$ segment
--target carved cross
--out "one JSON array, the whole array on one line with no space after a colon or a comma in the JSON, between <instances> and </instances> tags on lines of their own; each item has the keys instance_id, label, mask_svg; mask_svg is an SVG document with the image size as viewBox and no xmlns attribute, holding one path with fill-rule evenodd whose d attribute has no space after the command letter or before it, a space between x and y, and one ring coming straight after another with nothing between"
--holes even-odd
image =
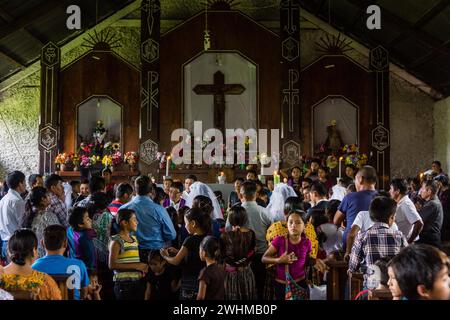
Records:
<instances>
[{"instance_id":1,"label":"carved cross","mask_svg":"<svg viewBox=\"0 0 450 320\"><path fill-rule=\"evenodd\" d=\"M214 95L214 127L221 130L224 134L225 130L225 95L241 95L245 91L245 87L240 84L225 84L224 78L224 74L218 70L214 75L214 83L211 85L204 84L200 84L194 87L193 91L198 95Z\"/></svg>"}]
</instances>

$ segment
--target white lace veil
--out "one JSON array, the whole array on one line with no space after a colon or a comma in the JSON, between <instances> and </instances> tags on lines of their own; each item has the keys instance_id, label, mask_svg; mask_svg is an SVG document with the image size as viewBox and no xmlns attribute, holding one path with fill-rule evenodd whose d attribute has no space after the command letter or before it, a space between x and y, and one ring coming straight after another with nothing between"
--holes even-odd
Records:
<instances>
[{"instance_id":1,"label":"white lace veil","mask_svg":"<svg viewBox=\"0 0 450 320\"><path fill-rule=\"evenodd\" d=\"M285 221L284 208L285 202L287 198L292 197L297 197L297 195L292 187L284 183L280 183L275 186L270 199L270 204L266 207L271 216L274 222L279 221Z\"/></svg>"},{"instance_id":2,"label":"white lace veil","mask_svg":"<svg viewBox=\"0 0 450 320\"><path fill-rule=\"evenodd\" d=\"M218 201L214 193L211 188L207 185L201 182L194 182L190 187L190 191L186 200L186 205L190 208L192 207L193 201L194 200L196 196L201 195L209 197L211 200L214 208L211 219L223 219L223 215Z\"/></svg>"}]
</instances>

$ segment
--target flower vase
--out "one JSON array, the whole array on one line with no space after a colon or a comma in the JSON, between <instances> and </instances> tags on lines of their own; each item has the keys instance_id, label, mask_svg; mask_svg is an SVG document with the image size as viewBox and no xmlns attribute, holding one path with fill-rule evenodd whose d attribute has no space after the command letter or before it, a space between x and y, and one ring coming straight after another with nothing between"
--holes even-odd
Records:
<instances>
[{"instance_id":1,"label":"flower vase","mask_svg":"<svg viewBox=\"0 0 450 320\"><path fill-rule=\"evenodd\" d=\"M60 164L60 170L62 171L66 171L67 169L67 165L65 164Z\"/></svg>"},{"instance_id":2,"label":"flower vase","mask_svg":"<svg viewBox=\"0 0 450 320\"><path fill-rule=\"evenodd\" d=\"M129 164L129 172L132 174L134 174L136 168L135 164Z\"/></svg>"},{"instance_id":3,"label":"flower vase","mask_svg":"<svg viewBox=\"0 0 450 320\"><path fill-rule=\"evenodd\" d=\"M114 166L109 166L108 168L110 169L111 173L114 172Z\"/></svg>"}]
</instances>

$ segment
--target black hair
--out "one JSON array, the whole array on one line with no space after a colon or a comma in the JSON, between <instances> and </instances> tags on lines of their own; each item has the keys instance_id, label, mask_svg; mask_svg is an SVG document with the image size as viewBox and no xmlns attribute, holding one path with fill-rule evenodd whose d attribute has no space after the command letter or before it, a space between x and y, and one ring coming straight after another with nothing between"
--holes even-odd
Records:
<instances>
[{"instance_id":1,"label":"black hair","mask_svg":"<svg viewBox=\"0 0 450 320\"><path fill-rule=\"evenodd\" d=\"M308 178L304 178L303 177L302 182L307 182L309 186L311 185L313 181L311 180L313 179L306 177Z\"/></svg>"},{"instance_id":2,"label":"black hair","mask_svg":"<svg viewBox=\"0 0 450 320\"><path fill-rule=\"evenodd\" d=\"M190 179L194 181L194 182L198 181L196 176L192 174L187 176L186 176L185 180L188 179Z\"/></svg>"},{"instance_id":3,"label":"black hair","mask_svg":"<svg viewBox=\"0 0 450 320\"><path fill-rule=\"evenodd\" d=\"M52 186L56 186L61 180L62 183L63 179L59 175L55 174L52 174L48 176L47 177L45 180L45 187L50 191Z\"/></svg>"},{"instance_id":4,"label":"black hair","mask_svg":"<svg viewBox=\"0 0 450 320\"><path fill-rule=\"evenodd\" d=\"M256 178L257 176L257 172L254 170L247 170L246 175L248 175L250 173L254 175Z\"/></svg>"},{"instance_id":5,"label":"black hair","mask_svg":"<svg viewBox=\"0 0 450 320\"><path fill-rule=\"evenodd\" d=\"M297 210L301 210L306 211L304 207L304 206L303 202L301 198L295 196L291 196L286 199L284 206L284 214L286 215L291 211Z\"/></svg>"},{"instance_id":6,"label":"black hair","mask_svg":"<svg viewBox=\"0 0 450 320\"><path fill-rule=\"evenodd\" d=\"M346 176L339 178L339 182L343 187L347 188L352 182L352 179Z\"/></svg>"},{"instance_id":7,"label":"black hair","mask_svg":"<svg viewBox=\"0 0 450 320\"><path fill-rule=\"evenodd\" d=\"M88 184L89 186L89 180L87 179L83 179L81 182L81 184Z\"/></svg>"},{"instance_id":8,"label":"black hair","mask_svg":"<svg viewBox=\"0 0 450 320\"><path fill-rule=\"evenodd\" d=\"M223 194L222 191L218 190L216 191L214 191L214 193L217 199L221 199L223 198Z\"/></svg>"},{"instance_id":9,"label":"black hair","mask_svg":"<svg viewBox=\"0 0 450 320\"><path fill-rule=\"evenodd\" d=\"M149 177L147 176L139 176L135 181L135 187L136 193L140 196L145 196L152 192L153 190L153 185L152 185Z\"/></svg>"},{"instance_id":10,"label":"black hair","mask_svg":"<svg viewBox=\"0 0 450 320\"><path fill-rule=\"evenodd\" d=\"M377 174L375 168L371 167L373 166L365 165L367 166L363 166L358 172L361 176L362 177L362 181L369 184L376 184L377 180Z\"/></svg>"},{"instance_id":11,"label":"black hair","mask_svg":"<svg viewBox=\"0 0 450 320\"><path fill-rule=\"evenodd\" d=\"M237 226L242 227L246 225L248 221L248 215L244 207L237 205L239 206L233 206L229 209L228 214L228 220L231 226Z\"/></svg>"},{"instance_id":12,"label":"black hair","mask_svg":"<svg viewBox=\"0 0 450 320\"><path fill-rule=\"evenodd\" d=\"M120 228L120 225L123 220L124 221L129 222L132 216L136 214L134 210L126 208L122 209L119 209L116 216L116 221Z\"/></svg>"},{"instance_id":13,"label":"black hair","mask_svg":"<svg viewBox=\"0 0 450 320\"><path fill-rule=\"evenodd\" d=\"M160 262L164 262L165 260L161 255L160 250L151 249L148 255L148 263L149 263L154 260L159 260Z\"/></svg>"},{"instance_id":14,"label":"black hair","mask_svg":"<svg viewBox=\"0 0 450 320\"><path fill-rule=\"evenodd\" d=\"M112 176L112 171L107 167L102 170L102 174L107 173L111 174Z\"/></svg>"},{"instance_id":15,"label":"black hair","mask_svg":"<svg viewBox=\"0 0 450 320\"><path fill-rule=\"evenodd\" d=\"M105 189L106 183L104 178L100 176L93 176L89 181L89 190L91 194L97 192L102 191Z\"/></svg>"},{"instance_id":16,"label":"black hair","mask_svg":"<svg viewBox=\"0 0 450 320\"><path fill-rule=\"evenodd\" d=\"M36 183L38 178L42 178L44 177L40 174L31 174L28 179L29 186L31 187Z\"/></svg>"},{"instance_id":17,"label":"black hair","mask_svg":"<svg viewBox=\"0 0 450 320\"><path fill-rule=\"evenodd\" d=\"M129 183L123 182L119 184L116 189L116 198L120 198L124 196L125 194L132 195L133 191L133 190L132 186Z\"/></svg>"},{"instance_id":18,"label":"black hair","mask_svg":"<svg viewBox=\"0 0 450 320\"><path fill-rule=\"evenodd\" d=\"M289 212L286 217L286 221L288 221L289 217L293 214L296 214L300 216L301 218L301 219L305 225L305 227L308 221L309 216L308 216L307 212L306 212L302 210L293 210Z\"/></svg>"},{"instance_id":19,"label":"black hair","mask_svg":"<svg viewBox=\"0 0 450 320\"><path fill-rule=\"evenodd\" d=\"M210 215L214 210L213 204L211 199L207 196L203 195L198 195L194 198L192 207L196 207L201 209L202 210L206 213Z\"/></svg>"},{"instance_id":20,"label":"black hair","mask_svg":"<svg viewBox=\"0 0 450 320\"><path fill-rule=\"evenodd\" d=\"M333 221L335 215L341 203L341 201L337 199L333 199L328 202L326 209L326 213L331 222L332 221Z\"/></svg>"},{"instance_id":21,"label":"black hair","mask_svg":"<svg viewBox=\"0 0 450 320\"><path fill-rule=\"evenodd\" d=\"M187 206L182 206L184 207L179 207L179 208L177 212L177 224L184 225L184 218L185 214L191 209Z\"/></svg>"},{"instance_id":22,"label":"black hair","mask_svg":"<svg viewBox=\"0 0 450 320\"><path fill-rule=\"evenodd\" d=\"M87 205L87 210L91 219L93 219L94 214L98 212L106 210L110 202L106 193L102 192L96 192L92 194L91 195L90 200L88 204Z\"/></svg>"},{"instance_id":23,"label":"black hair","mask_svg":"<svg viewBox=\"0 0 450 320\"><path fill-rule=\"evenodd\" d=\"M388 264L388 267L392 268L403 296L410 300L415 300L420 298L417 289L417 285L424 285L427 290L432 290L438 274L446 266L445 254L433 246L425 244L412 244L402 249L398 255L394 256Z\"/></svg>"},{"instance_id":24,"label":"black hair","mask_svg":"<svg viewBox=\"0 0 450 320\"><path fill-rule=\"evenodd\" d=\"M432 164L436 164L437 166L442 167L441 162L437 160L436 160L432 162Z\"/></svg>"},{"instance_id":25,"label":"black hair","mask_svg":"<svg viewBox=\"0 0 450 320\"><path fill-rule=\"evenodd\" d=\"M349 190L350 192L354 192L358 191L356 189L356 185L353 183L352 183L348 185L347 190Z\"/></svg>"},{"instance_id":26,"label":"black hair","mask_svg":"<svg viewBox=\"0 0 450 320\"><path fill-rule=\"evenodd\" d=\"M312 220L312 224L315 230L316 229L321 225L329 222L329 221L324 209L316 209L312 208L309 214Z\"/></svg>"},{"instance_id":27,"label":"black hair","mask_svg":"<svg viewBox=\"0 0 450 320\"><path fill-rule=\"evenodd\" d=\"M241 184L241 189L244 196L247 199L253 198L256 194L256 183L252 181L247 181L249 180L245 181Z\"/></svg>"},{"instance_id":28,"label":"black hair","mask_svg":"<svg viewBox=\"0 0 450 320\"><path fill-rule=\"evenodd\" d=\"M50 225L44 229L43 236L44 244L46 249L52 251L58 250L62 248L67 238L66 229L66 228L60 225Z\"/></svg>"},{"instance_id":29,"label":"black hair","mask_svg":"<svg viewBox=\"0 0 450 320\"><path fill-rule=\"evenodd\" d=\"M10 238L8 242L8 250L11 261L16 264L22 266L26 264L26 259L33 257L33 250L37 249L38 243L37 237L33 231L29 229L17 229L14 233Z\"/></svg>"},{"instance_id":30,"label":"black hair","mask_svg":"<svg viewBox=\"0 0 450 320\"><path fill-rule=\"evenodd\" d=\"M205 234L210 234L211 230L212 223L210 214L201 209L197 207L193 207L185 214L185 218L189 221L195 221L196 223L199 227Z\"/></svg>"},{"instance_id":31,"label":"black hair","mask_svg":"<svg viewBox=\"0 0 450 320\"><path fill-rule=\"evenodd\" d=\"M183 189L183 184L179 181L174 181L171 186L171 188L175 188L179 190L180 193L182 193L184 188Z\"/></svg>"},{"instance_id":32,"label":"black hair","mask_svg":"<svg viewBox=\"0 0 450 320\"><path fill-rule=\"evenodd\" d=\"M314 158L315 159L311 159L310 164L311 165L313 163L317 163L320 167L321 163L320 159Z\"/></svg>"},{"instance_id":33,"label":"black hair","mask_svg":"<svg viewBox=\"0 0 450 320\"><path fill-rule=\"evenodd\" d=\"M433 180L427 180L423 182L423 186L427 189L431 190L431 191L434 196L437 192L439 187L437 181Z\"/></svg>"},{"instance_id":34,"label":"black hair","mask_svg":"<svg viewBox=\"0 0 450 320\"><path fill-rule=\"evenodd\" d=\"M390 184L393 188L395 191L399 191L401 195L405 195L407 192L408 188L406 180L401 178L396 178L391 181Z\"/></svg>"},{"instance_id":35,"label":"black hair","mask_svg":"<svg viewBox=\"0 0 450 320\"><path fill-rule=\"evenodd\" d=\"M397 206L396 202L392 199L387 197L381 196L377 196L371 201L369 209L371 219L376 222L388 223L390 217L395 214Z\"/></svg>"},{"instance_id":36,"label":"black hair","mask_svg":"<svg viewBox=\"0 0 450 320\"><path fill-rule=\"evenodd\" d=\"M35 217L37 212L32 208L35 207L39 207L42 202L42 200L46 197L48 192L46 188L42 187L34 187L31 191L29 195L29 199L27 201L25 207L25 213L22 219L22 223L21 224L23 228L31 228L32 223Z\"/></svg>"},{"instance_id":37,"label":"black hair","mask_svg":"<svg viewBox=\"0 0 450 320\"><path fill-rule=\"evenodd\" d=\"M315 192L321 197L326 197L328 193L328 191L324 183L323 183L319 181L315 181L311 184L310 191L311 192Z\"/></svg>"},{"instance_id":38,"label":"black hair","mask_svg":"<svg viewBox=\"0 0 450 320\"><path fill-rule=\"evenodd\" d=\"M89 211L84 207L75 207L69 210L69 217L68 222L71 227L75 230L77 231L80 229L78 225L83 224L83 220L84 216L85 213Z\"/></svg>"},{"instance_id":39,"label":"black hair","mask_svg":"<svg viewBox=\"0 0 450 320\"><path fill-rule=\"evenodd\" d=\"M246 180L245 179L240 177L239 177L235 179L234 182L239 181L242 183Z\"/></svg>"},{"instance_id":40,"label":"black hair","mask_svg":"<svg viewBox=\"0 0 450 320\"><path fill-rule=\"evenodd\" d=\"M379 267L380 271L380 284L385 285L383 286L388 286L389 275L388 274L388 263L390 262L391 258L389 257L381 257L383 258L379 258L374 264Z\"/></svg>"},{"instance_id":41,"label":"black hair","mask_svg":"<svg viewBox=\"0 0 450 320\"><path fill-rule=\"evenodd\" d=\"M159 205L161 201L166 199L168 196L165 192L163 188L159 187L156 187L155 189L154 187L155 195L153 199L154 202Z\"/></svg>"},{"instance_id":42,"label":"black hair","mask_svg":"<svg viewBox=\"0 0 450 320\"><path fill-rule=\"evenodd\" d=\"M70 185L72 188L77 185L79 185L82 183L78 180L71 180L70 183Z\"/></svg>"},{"instance_id":43,"label":"black hair","mask_svg":"<svg viewBox=\"0 0 450 320\"><path fill-rule=\"evenodd\" d=\"M449 182L449 180L447 176L443 174L441 174L437 176L433 179L441 183L444 187L448 186Z\"/></svg>"},{"instance_id":44,"label":"black hair","mask_svg":"<svg viewBox=\"0 0 450 320\"><path fill-rule=\"evenodd\" d=\"M217 239L215 237L211 236L207 236L201 241L200 246L201 250L203 250L208 258L216 260L218 258L219 254L219 243Z\"/></svg>"},{"instance_id":45,"label":"black hair","mask_svg":"<svg viewBox=\"0 0 450 320\"><path fill-rule=\"evenodd\" d=\"M349 167L350 168L355 172L356 170L356 166L352 164L347 164L346 163L345 168Z\"/></svg>"},{"instance_id":46,"label":"black hair","mask_svg":"<svg viewBox=\"0 0 450 320\"><path fill-rule=\"evenodd\" d=\"M168 177L163 180L165 181L169 181L173 183L173 179L172 178L168 178Z\"/></svg>"},{"instance_id":47,"label":"black hair","mask_svg":"<svg viewBox=\"0 0 450 320\"><path fill-rule=\"evenodd\" d=\"M21 183L25 183L25 175L20 171L13 171L7 175L6 182L9 189L16 189L19 185Z\"/></svg>"},{"instance_id":48,"label":"black hair","mask_svg":"<svg viewBox=\"0 0 450 320\"><path fill-rule=\"evenodd\" d=\"M165 208L171 220L175 230L177 233L178 235L178 213L176 209L174 207L170 206L166 208Z\"/></svg>"}]
</instances>

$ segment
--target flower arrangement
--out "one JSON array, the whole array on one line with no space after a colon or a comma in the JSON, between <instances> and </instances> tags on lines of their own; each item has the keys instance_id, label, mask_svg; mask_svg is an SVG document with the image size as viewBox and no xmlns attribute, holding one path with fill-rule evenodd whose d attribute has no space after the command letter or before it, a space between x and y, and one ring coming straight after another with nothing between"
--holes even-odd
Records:
<instances>
[{"instance_id":1,"label":"flower arrangement","mask_svg":"<svg viewBox=\"0 0 450 320\"><path fill-rule=\"evenodd\" d=\"M128 151L130 152L126 152L124 156L124 162L132 166L136 164L139 159L138 153L134 151Z\"/></svg>"},{"instance_id":2,"label":"flower arrangement","mask_svg":"<svg viewBox=\"0 0 450 320\"><path fill-rule=\"evenodd\" d=\"M116 150L112 155L111 157L112 159L112 165L115 166L119 165L122 161L122 153L120 151ZM113 148L114 150L114 147Z\"/></svg>"},{"instance_id":3,"label":"flower arrangement","mask_svg":"<svg viewBox=\"0 0 450 320\"><path fill-rule=\"evenodd\" d=\"M113 161L112 156L108 155L104 155L102 159L102 163L105 167L109 167L113 166Z\"/></svg>"},{"instance_id":4,"label":"flower arrangement","mask_svg":"<svg viewBox=\"0 0 450 320\"><path fill-rule=\"evenodd\" d=\"M360 154L359 151L357 144L353 144L349 145L345 145L342 149L344 153L346 153L344 156L344 163L347 165L353 165L357 168L361 168L363 166L367 164L368 158L366 154Z\"/></svg>"}]
</instances>

